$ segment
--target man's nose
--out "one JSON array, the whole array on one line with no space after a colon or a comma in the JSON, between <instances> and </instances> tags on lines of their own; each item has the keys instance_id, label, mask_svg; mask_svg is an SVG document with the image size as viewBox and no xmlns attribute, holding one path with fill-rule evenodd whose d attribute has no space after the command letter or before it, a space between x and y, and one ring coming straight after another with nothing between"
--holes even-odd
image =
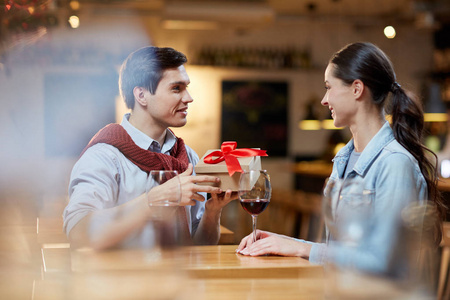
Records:
<instances>
[{"instance_id":1,"label":"man's nose","mask_svg":"<svg viewBox=\"0 0 450 300\"><path fill-rule=\"evenodd\" d=\"M194 101L194 99L193 99L188 91L186 91L185 94L182 99L183 102L189 103Z\"/></svg>"}]
</instances>

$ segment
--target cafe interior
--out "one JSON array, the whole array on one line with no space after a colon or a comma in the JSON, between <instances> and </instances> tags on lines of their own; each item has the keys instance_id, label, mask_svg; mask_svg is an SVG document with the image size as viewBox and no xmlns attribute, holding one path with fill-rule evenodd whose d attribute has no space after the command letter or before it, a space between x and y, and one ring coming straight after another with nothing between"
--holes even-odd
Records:
<instances>
[{"instance_id":1,"label":"cafe interior","mask_svg":"<svg viewBox=\"0 0 450 300\"><path fill-rule=\"evenodd\" d=\"M117 84L121 62L133 51L144 46L171 47L187 55L186 69L190 78L189 91L194 100L190 104L187 125L173 129L201 158L209 149L219 149L224 141L235 141L238 148L258 148L267 150L268 157L261 157L262 168L269 174L272 188L270 203L258 219L257 228L315 242L323 242L327 231L322 210L322 191L326 178L331 174L332 157L352 138L348 128L335 128L328 108L320 104L324 94L324 72L331 55L348 43L364 41L376 44L388 55L395 67L398 83L421 97L425 114L424 144L438 154L439 188L450 206L450 2L445 0L86 0L4 0L0 13L0 90L1 94L0 201L0 299L386 299L450 299L449 269L450 251L450 227L444 222L443 238L439 247L420 256L420 277L406 288L395 280L343 272L327 272L334 266L313 265L303 258L274 256L248 257L234 253L241 239L252 232L251 216L235 200L222 210L219 246L187 246L155 253L154 249L113 249L102 251L72 248L62 228L62 213L69 200L67 191L71 171L81 152L94 134L106 124L120 122L127 109L120 96Z\"/></svg>"}]
</instances>

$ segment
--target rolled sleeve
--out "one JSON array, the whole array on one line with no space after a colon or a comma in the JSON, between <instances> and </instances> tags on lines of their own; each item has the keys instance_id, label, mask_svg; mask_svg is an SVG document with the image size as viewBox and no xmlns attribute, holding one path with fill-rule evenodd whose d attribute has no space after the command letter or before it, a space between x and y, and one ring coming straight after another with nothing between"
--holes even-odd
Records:
<instances>
[{"instance_id":1,"label":"rolled sleeve","mask_svg":"<svg viewBox=\"0 0 450 300\"><path fill-rule=\"evenodd\" d=\"M63 213L63 217L64 223L63 228L67 236L77 223L91 212L105 208L114 206L113 200L118 192L118 185L116 179L118 175L117 168L113 159L108 155L98 149L92 151L96 145L86 151L84 155L77 161L72 171L69 186L69 196L70 200Z\"/></svg>"}]
</instances>

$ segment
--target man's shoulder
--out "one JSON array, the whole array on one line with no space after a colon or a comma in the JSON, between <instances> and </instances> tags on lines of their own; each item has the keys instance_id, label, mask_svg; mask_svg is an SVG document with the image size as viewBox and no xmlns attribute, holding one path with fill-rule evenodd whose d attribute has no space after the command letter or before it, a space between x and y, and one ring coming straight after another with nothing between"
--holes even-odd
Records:
<instances>
[{"instance_id":1,"label":"man's shoulder","mask_svg":"<svg viewBox=\"0 0 450 300\"><path fill-rule=\"evenodd\" d=\"M88 148L81 156L80 156L75 165L78 166L82 165L89 168L94 168L97 166L106 165L110 165L117 166L118 162L120 162L120 159L123 155L117 148L111 145L104 143L98 143Z\"/></svg>"},{"instance_id":2,"label":"man's shoulder","mask_svg":"<svg viewBox=\"0 0 450 300\"><path fill-rule=\"evenodd\" d=\"M94 145L93 145L87 149L84 153L80 158L84 157L85 156L116 156L121 153L117 148L109 144L105 143L98 143Z\"/></svg>"}]
</instances>

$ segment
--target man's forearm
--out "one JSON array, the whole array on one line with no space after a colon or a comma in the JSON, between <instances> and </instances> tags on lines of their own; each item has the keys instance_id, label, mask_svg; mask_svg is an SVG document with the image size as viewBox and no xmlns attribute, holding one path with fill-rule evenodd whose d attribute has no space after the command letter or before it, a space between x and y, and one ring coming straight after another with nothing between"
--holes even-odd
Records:
<instances>
[{"instance_id":1,"label":"man's forearm","mask_svg":"<svg viewBox=\"0 0 450 300\"><path fill-rule=\"evenodd\" d=\"M141 228L148 220L148 210L147 201L143 199L143 195L123 205L99 211L93 212L86 216L77 224L73 227L69 234L70 243L76 248L83 247L90 247L99 250L110 248L118 244L122 241L134 231Z\"/></svg>"},{"instance_id":2,"label":"man's forearm","mask_svg":"<svg viewBox=\"0 0 450 300\"><path fill-rule=\"evenodd\" d=\"M207 205L205 211L203 215L193 239L195 244L206 245L215 245L218 243L220 236L220 223L221 209L216 209L210 208L209 210Z\"/></svg>"}]
</instances>

